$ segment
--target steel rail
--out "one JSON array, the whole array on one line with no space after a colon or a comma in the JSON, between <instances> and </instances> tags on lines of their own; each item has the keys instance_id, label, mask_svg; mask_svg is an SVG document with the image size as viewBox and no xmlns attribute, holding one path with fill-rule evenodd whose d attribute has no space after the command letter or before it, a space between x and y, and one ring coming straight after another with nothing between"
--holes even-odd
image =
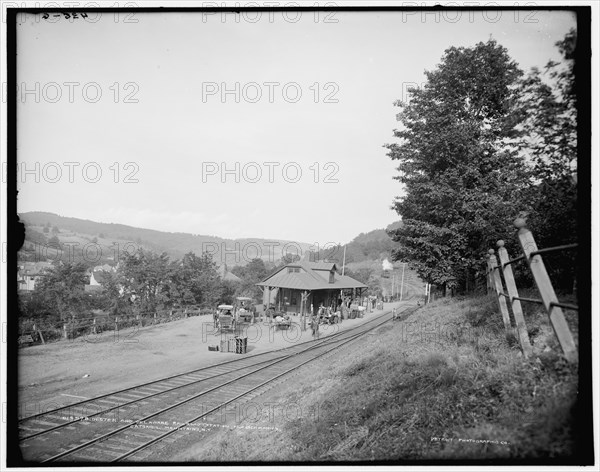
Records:
<instances>
[{"instance_id":1,"label":"steel rail","mask_svg":"<svg viewBox=\"0 0 600 472\"><path fill-rule=\"evenodd\" d=\"M249 365L241 367L225 372L220 373L201 379L192 381L188 383L168 388L162 391L150 394L104 409L92 414L81 416L47 429L19 438L20 443L39 436L62 428L77 422L84 421L99 415L136 403L180 389L188 387L198 383L204 382L245 369L271 361L274 359L269 359ZM127 391L133 391L143 387L133 387ZM94 403L93 399L87 401L84 403ZM71 409L72 404L62 409ZM275 358L276 360L282 356Z\"/></svg>"},{"instance_id":2,"label":"steel rail","mask_svg":"<svg viewBox=\"0 0 600 472\"><path fill-rule=\"evenodd\" d=\"M93 439L87 441L79 445L55 455L42 461L42 463L51 462L102 441L120 432L133 427L133 426L185 404L195 400L209 393L224 387L256 373L264 370L283 361L307 351L316 349L323 346L320 346L330 339L321 342L319 345L311 346L300 352L291 354L275 361L265 366L259 368L201 392L185 400L178 402L160 410L145 416L133 422L127 424Z\"/></svg>"},{"instance_id":3,"label":"steel rail","mask_svg":"<svg viewBox=\"0 0 600 472\"><path fill-rule=\"evenodd\" d=\"M158 392L146 395L114 406L108 407L93 414L81 416L57 425L20 438L19 441L23 442L31 439L57 430L70 425L136 403L180 389L204 382L248 368L286 357L287 356L283 355L252 364L240 367L204 378L196 380ZM79 402L74 403L67 406L52 410L20 420L20 422L26 422L41 416L47 416L58 411L68 410L77 405L92 404L97 400L121 393L138 390L149 384L143 384L129 388L121 390L97 397ZM168 377L152 382L158 384L167 380L188 375L212 368L217 368L222 365L237 362L247 361L252 358L265 354L270 354L284 350L288 350L294 349L301 345L315 342L311 340L293 346L258 354L241 359L237 359L199 369L195 371ZM334 336L336 337L350 332L364 325L364 324L353 328L335 333L320 341L322 343L330 342ZM369 320L366 324L379 319L388 313L385 313L372 320Z\"/></svg>"},{"instance_id":4,"label":"steel rail","mask_svg":"<svg viewBox=\"0 0 600 472\"><path fill-rule=\"evenodd\" d=\"M242 363L257 357L292 349L302 345L315 342L313 340L309 340L291 346L255 354L239 359L233 359L192 370L171 375L130 387L125 388L88 399L72 403L68 405L32 415L27 417L20 418L19 423L42 417L77 406L92 402L114 395L145 387L157 383L188 375L192 375L203 371L234 363ZM352 331L360 327L358 326L332 334L328 338ZM377 319L390 313L386 312L373 319ZM374 321L370 319L367 323Z\"/></svg>"},{"instance_id":5,"label":"steel rail","mask_svg":"<svg viewBox=\"0 0 600 472\"><path fill-rule=\"evenodd\" d=\"M267 380L239 394L233 398L190 420L189 420L173 429L166 432L151 440L144 444L139 446L124 454L113 459L109 462L114 462L122 460L144 449L187 426L191 423L200 419L250 393L305 365L327 354L331 353L331 349L315 356L274 376ZM347 340L342 340L341 344L332 349L338 349L342 346L351 342L372 330L390 321L391 320L387 320L356 335Z\"/></svg>"},{"instance_id":6,"label":"steel rail","mask_svg":"<svg viewBox=\"0 0 600 472\"><path fill-rule=\"evenodd\" d=\"M128 387L92 398L72 403L71 404L19 419L19 423L45 416L76 406L102 399L109 396L145 387L157 383L162 382L187 375L192 375L206 370L233 363L246 361L252 358L285 350L291 347L286 347L280 349L259 353L245 357L241 359L233 359L192 370L192 371L183 372L152 380L132 387ZM304 344L302 342L296 345Z\"/></svg>"},{"instance_id":7,"label":"steel rail","mask_svg":"<svg viewBox=\"0 0 600 472\"><path fill-rule=\"evenodd\" d=\"M345 339L337 339L337 337L350 334L348 342L365 333L380 326L390 320L386 320L366 330L364 329L367 323L352 328L332 335L316 343L309 341L312 345L300 351L278 358L269 364L216 386L202 392L194 396L153 413L115 430L111 431L68 450L44 460L43 462L53 461L60 458L97 443L109 437L133 426L172 409L192 401L213 391L226 386L241 379L268 368L293 357L318 348L325 347L330 344L345 343ZM368 322L371 323L385 317L390 312L387 312ZM362 329L363 332L352 334L356 329ZM336 335L336 339L332 338Z\"/></svg>"}]
</instances>

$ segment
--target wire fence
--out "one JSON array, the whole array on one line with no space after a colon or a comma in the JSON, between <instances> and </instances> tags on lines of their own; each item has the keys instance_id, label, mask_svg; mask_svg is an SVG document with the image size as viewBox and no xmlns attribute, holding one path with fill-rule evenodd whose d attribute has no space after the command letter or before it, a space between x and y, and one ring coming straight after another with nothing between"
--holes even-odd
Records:
<instances>
[{"instance_id":1,"label":"wire fence","mask_svg":"<svg viewBox=\"0 0 600 472\"><path fill-rule=\"evenodd\" d=\"M103 313L91 316L77 317L73 316L69 319L56 323L30 319L23 319L19 324L19 334L18 343L20 347L24 347L37 344L43 344L60 340L81 338L89 336L95 336L107 331L113 331L117 334L120 330L132 327L140 328L174 321L194 316L200 316L214 313L214 309L194 305L176 309L133 314L133 313L114 315Z\"/></svg>"},{"instance_id":2,"label":"wire fence","mask_svg":"<svg viewBox=\"0 0 600 472\"><path fill-rule=\"evenodd\" d=\"M517 219L514 224L518 231L517 237L523 254L511 259L502 240L497 242L498 254L492 249L488 250L487 267L487 277L488 291L496 295L507 335L512 334L517 338L524 356L529 357L533 351L523 313L521 302L532 303L544 306L555 334L565 357L569 362L578 362L577 348L562 309L579 311L579 307L573 304L560 302L557 297L542 256L554 253L577 250L578 244L571 244L539 249L531 231L525 227L525 220ZM524 261L526 264L535 282L540 298L536 299L520 296L517 287L512 269L512 265ZM515 328L513 328L510 315L512 312Z\"/></svg>"}]
</instances>

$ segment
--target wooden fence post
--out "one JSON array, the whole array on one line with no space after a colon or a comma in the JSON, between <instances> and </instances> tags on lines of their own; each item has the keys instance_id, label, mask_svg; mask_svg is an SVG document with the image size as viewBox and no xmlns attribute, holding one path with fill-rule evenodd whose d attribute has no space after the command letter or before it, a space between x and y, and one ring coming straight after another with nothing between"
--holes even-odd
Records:
<instances>
[{"instance_id":1,"label":"wooden fence post","mask_svg":"<svg viewBox=\"0 0 600 472\"><path fill-rule=\"evenodd\" d=\"M515 320L521 348L525 357L529 357L532 353L532 347L530 342L524 317L521 304L519 300L515 298L519 296L512 269L510 264L507 264L510 259L507 251L504 246L504 241L500 240L497 242L498 248L498 254L503 272L507 290L510 297L512 311Z\"/></svg>"},{"instance_id":2,"label":"wooden fence post","mask_svg":"<svg viewBox=\"0 0 600 472\"><path fill-rule=\"evenodd\" d=\"M38 330L36 325L34 322L33 329L35 332L36 330L38 334L43 345L44 343L45 345L45 341L41 330Z\"/></svg>"},{"instance_id":3,"label":"wooden fence post","mask_svg":"<svg viewBox=\"0 0 600 472\"><path fill-rule=\"evenodd\" d=\"M505 327L506 333L507 335L512 332L512 329L506 300L503 294L503 288L498 266L494 250L490 249L488 252L489 255L488 260L488 266L490 270L494 284L494 288L499 305Z\"/></svg>"},{"instance_id":4,"label":"wooden fence post","mask_svg":"<svg viewBox=\"0 0 600 472\"><path fill-rule=\"evenodd\" d=\"M541 256L538 254L530 257L531 253L538 251L538 248L531 231L525 228L525 220L520 218L514 221L515 228L518 228L518 237L522 249L549 317L552 326L560 344L566 359L571 362L577 362L578 358L578 353L571 333L561 308L552 304L559 303Z\"/></svg>"},{"instance_id":5,"label":"wooden fence post","mask_svg":"<svg viewBox=\"0 0 600 472\"><path fill-rule=\"evenodd\" d=\"M487 265L487 294L491 294L495 292L495 288L494 290L495 285L493 277L493 272L488 263ZM489 255L488 253L488 257L489 259Z\"/></svg>"}]
</instances>

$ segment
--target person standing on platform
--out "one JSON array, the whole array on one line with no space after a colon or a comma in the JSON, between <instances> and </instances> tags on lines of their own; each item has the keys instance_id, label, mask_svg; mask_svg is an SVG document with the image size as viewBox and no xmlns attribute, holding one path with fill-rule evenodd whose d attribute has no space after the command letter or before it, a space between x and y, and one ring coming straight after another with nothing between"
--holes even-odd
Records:
<instances>
[{"instance_id":1,"label":"person standing on platform","mask_svg":"<svg viewBox=\"0 0 600 472\"><path fill-rule=\"evenodd\" d=\"M319 337L319 318L316 314L311 317L311 326L313 339L318 339Z\"/></svg>"}]
</instances>

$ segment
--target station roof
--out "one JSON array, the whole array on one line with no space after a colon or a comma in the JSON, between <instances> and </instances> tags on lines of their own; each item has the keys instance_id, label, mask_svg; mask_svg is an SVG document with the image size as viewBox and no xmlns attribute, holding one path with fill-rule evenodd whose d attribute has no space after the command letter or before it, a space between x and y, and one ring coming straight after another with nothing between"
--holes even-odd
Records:
<instances>
[{"instance_id":1,"label":"station roof","mask_svg":"<svg viewBox=\"0 0 600 472\"><path fill-rule=\"evenodd\" d=\"M313 291L314 290L334 290L360 288L366 288L366 285L348 276L337 275L335 263L298 261L298 262L288 264L255 285L271 287ZM333 280L323 277L323 270L330 273L333 272Z\"/></svg>"}]
</instances>

